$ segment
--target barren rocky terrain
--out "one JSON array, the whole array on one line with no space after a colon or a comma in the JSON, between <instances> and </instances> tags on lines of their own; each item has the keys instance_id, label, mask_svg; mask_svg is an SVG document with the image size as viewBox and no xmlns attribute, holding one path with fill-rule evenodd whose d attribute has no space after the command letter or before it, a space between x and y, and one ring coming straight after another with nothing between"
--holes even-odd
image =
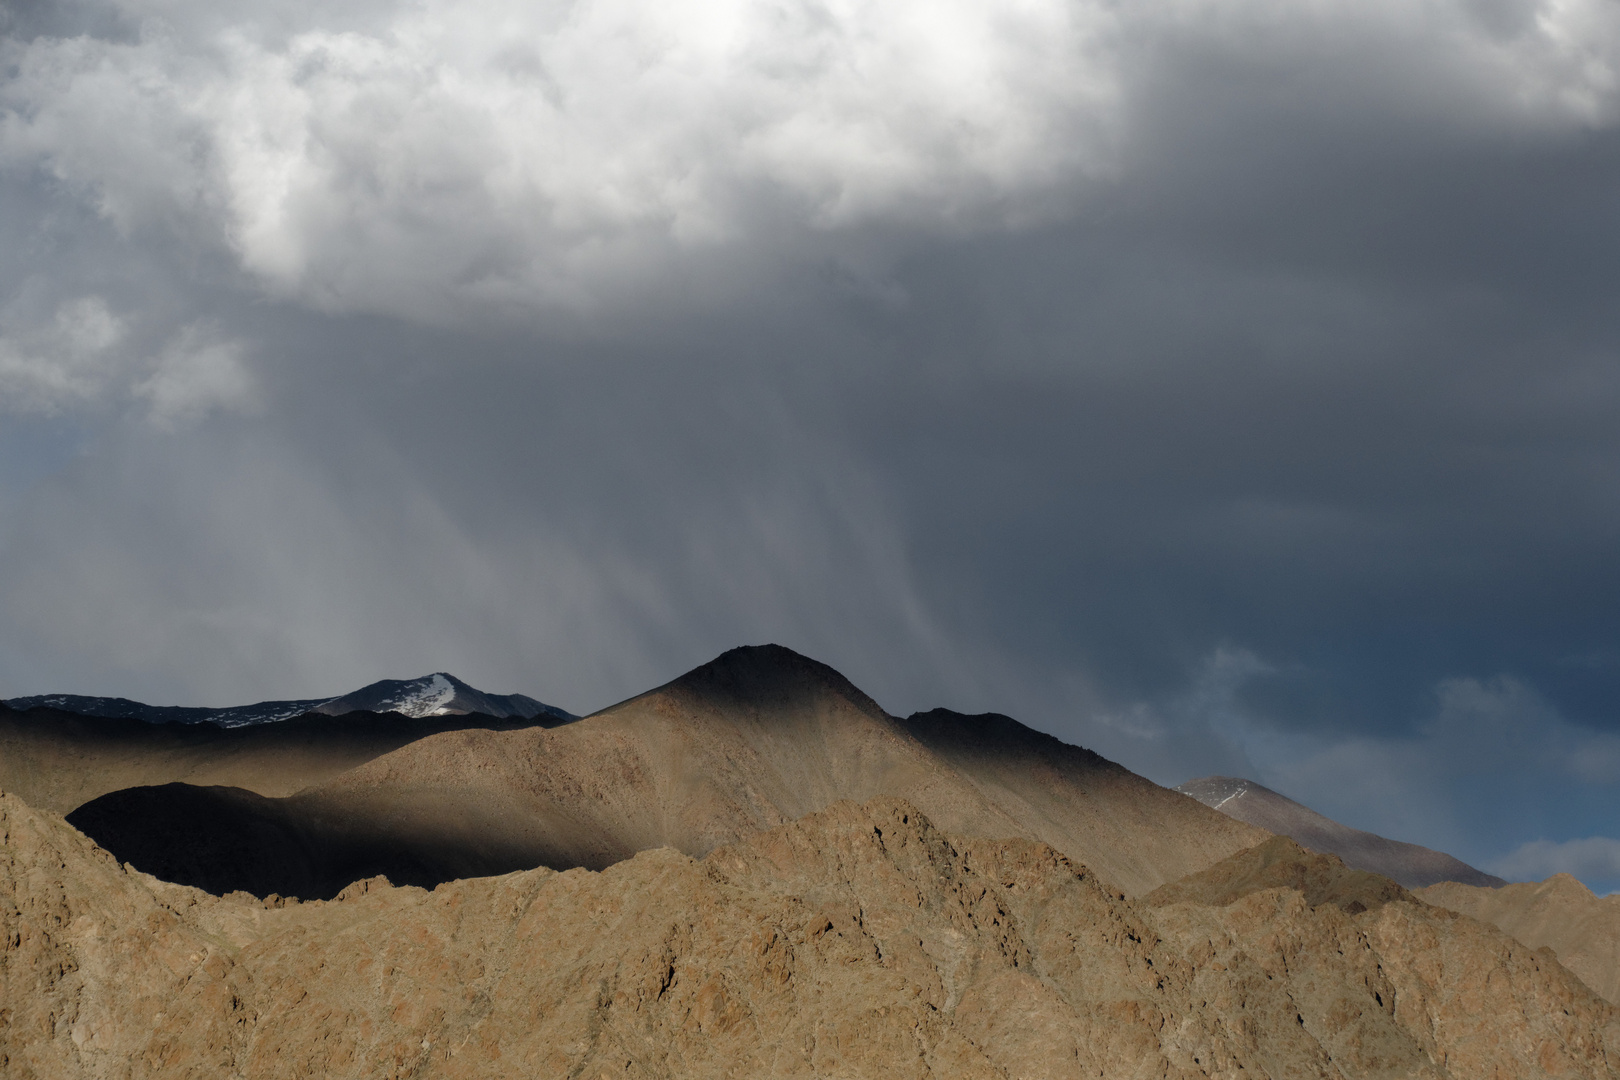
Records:
<instances>
[{"instance_id":1,"label":"barren rocky terrain","mask_svg":"<svg viewBox=\"0 0 1620 1080\"><path fill-rule=\"evenodd\" d=\"M1613 941L1608 904L1559 882L1493 891L1445 885L1421 893L1233 818L1001 716L933 712L895 719L828 667L770 645L734 650L667 685L568 726L435 730L386 746L407 731L368 723L212 734L41 725L37 711L0 725L2 782L21 779L23 795L0 791L0 1075L36 1080L166 1077L1011 1078L1103 1077L1620 1078L1620 1013L1609 999L1615 956L1580 943Z\"/></svg>"},{"instance_id":2,"label":"barren rocky terrain","mask_svg":"<svg viewBox=\"0 0 1620 1080\"><path fill-rule=\"evenodd\" d=\"M1554 950L1563 964L1609 1001L1620 1005L1620 895L1598 897L1572 876L1561 873L1539 883L1518 883L1495 889L1473 887L1456 883L1443 883L1419 891L1418 895L1430 903L1448 908L1496 926L1532 947L1547 947Z\"/></svg>"},{"instance_id":3,"label":"barren rocky terrain","mask_svg":"<svg viewBox=\"0 0 1620 1080\"><path fill-rule=\"evenodd\" d=\"M1489 926L1357 878L1342 886L1343 865L1277 840L1139 902L1039 841L972 839L940 833L914 805L893 797L842 803L695 859L667 848L643 853L600 872L535 870L420 889L359 882L334 902L269 903L166 884L122 866L57 817L0 795L0 1070L21 1080L85 1077L956 1077L1613 1077L1620 1074L1620 1025L1615 1010L1554 961Z\"/></svg>"}]
</instances>

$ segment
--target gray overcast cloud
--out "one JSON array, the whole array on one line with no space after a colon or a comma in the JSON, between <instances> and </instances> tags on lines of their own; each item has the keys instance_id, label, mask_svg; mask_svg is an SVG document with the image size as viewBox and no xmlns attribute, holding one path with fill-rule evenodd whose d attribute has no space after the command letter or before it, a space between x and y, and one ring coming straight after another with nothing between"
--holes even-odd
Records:
<instances>
[{"instance_id":1,"label":"gray overcast cloud","mask_svg":"<svg viewBox=\"0 0 1620 1080\"><path fill-rule=\"evenodd\" d=\"M1572 870L1597 889L1620 889L1620 162L1620 7L1608 0L1087 3L423 0L0 0L0 697L63 690L197 705L316 695L445 668L492 692L525 692L580 712L637 693L735 644L776 640L836 665L889 709L1003 710L1169 783L1216 771L1251 776L1348 823L1432 845L1515 878Z\"/></svg>"}]
</instances>

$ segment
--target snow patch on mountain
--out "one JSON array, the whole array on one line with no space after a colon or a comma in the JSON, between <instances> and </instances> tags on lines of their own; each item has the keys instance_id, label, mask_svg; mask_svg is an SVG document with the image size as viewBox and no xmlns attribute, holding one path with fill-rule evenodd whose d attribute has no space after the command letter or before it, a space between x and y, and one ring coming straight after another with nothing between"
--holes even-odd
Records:
<instances>
[{"instance_id":1,"label":"snow patch on mountain","mask_svg":"<svg viewBox=\"0 0 1620 1080\"><path fill-rule=\"evenodd\" d=\"M445 673L436 673L424 679L414 680L395 696L379 703L379 707L372 711L391 711L415 718L436 715L445 715L451 712L449 705L457 695L457 689Z\"/></svg>"}]
</instances>

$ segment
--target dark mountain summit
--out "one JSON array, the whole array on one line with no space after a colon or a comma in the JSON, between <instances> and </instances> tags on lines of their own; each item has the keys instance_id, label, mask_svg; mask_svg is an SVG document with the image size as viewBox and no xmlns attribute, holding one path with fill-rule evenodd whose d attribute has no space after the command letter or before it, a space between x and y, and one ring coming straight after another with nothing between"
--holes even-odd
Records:
<instances>
[{"instance_id":1,"label":"dark mountain summit","mask_svg":"<svg viewBox=\"0 0 1620 1080\"><path fill-rule=\"evenodd\" d=\"M701 697L717 705L728 703L758 707L790 704L828 695L844 699L872 715L886 715L881 707L834 668L778 644L735 647L649 693L678 693Z\"/></svg>"}]
</instances>

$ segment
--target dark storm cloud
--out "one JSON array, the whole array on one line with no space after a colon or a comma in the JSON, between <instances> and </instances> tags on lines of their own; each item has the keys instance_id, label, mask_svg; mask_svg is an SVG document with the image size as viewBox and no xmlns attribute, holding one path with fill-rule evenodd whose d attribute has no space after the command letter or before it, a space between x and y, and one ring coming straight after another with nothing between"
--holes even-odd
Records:
<instances>
[{"instance_id":1,"label":"dark storm cloud","mask_svg":"<svg viewBox=\"0 0 1620 1080\"><path fill-rule=\"evenodd\" d=\"M1327 5L1291 12L1235 0L1130 13L1087 5L504 5L490 0L474 20L449 5L127 4L65 16L9 8L0 141L7 257L0 258L0 454L0 673L6 695L66 689L205 703L336 692L371 679L446 668L496 692L520 690L580 711L643 689L737 642L779 640L835 664L890 708L998 709L1097 748L1166 783L1216 771L1248 774L1340 818L1528 875L1576 867L1596 884L1615 883L1613 823L1620 808L1620 388L1617 16L1607 4Z\"/></svg>"}]
</instances>

